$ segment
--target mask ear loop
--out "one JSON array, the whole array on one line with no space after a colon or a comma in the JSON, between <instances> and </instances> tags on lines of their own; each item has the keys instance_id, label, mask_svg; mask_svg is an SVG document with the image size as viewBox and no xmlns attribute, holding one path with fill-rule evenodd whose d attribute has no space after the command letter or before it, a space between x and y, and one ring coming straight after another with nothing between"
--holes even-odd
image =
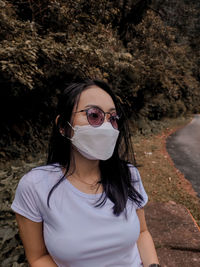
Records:
<instances>
[{"instance_id":1,"label":"mask ear loop","mask_svg":"<svg viewBox=\"0 0 200 267\"><path fill-rule=\"evenodd\" d=\"M68 122L67 122L72 129L75 130L75 128Z\"/></svg>"},{"instance_id":2,"label":"mask ear loop","mask_svg":"<svg viewBox=\"0 0 200 267\"><path fill-rule=\"evenodd\" d=\"M60 130L60 133L61 135L69 140L71 140L71 138L65 136L64 131L65 130ZM70 127L74 130L75 130L73 126L68 122L67 122Z\"/></svg>"}]
</instances>

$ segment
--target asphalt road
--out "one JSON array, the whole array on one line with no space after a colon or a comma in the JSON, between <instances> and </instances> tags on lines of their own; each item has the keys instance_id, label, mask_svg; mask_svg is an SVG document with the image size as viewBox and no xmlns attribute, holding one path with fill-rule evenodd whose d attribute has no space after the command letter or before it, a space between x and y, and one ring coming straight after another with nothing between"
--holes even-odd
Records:
<instances>
[{"instance_id":1,"label":"asphalt road","mask_svg":"<svg viewBox=\"0 0 200 267\"><path fill-rule=\"evenodd\" d=\"M192 121L187 125L183 128L177 131L171 135L167 138L166 146L167 150L175 165L177 169L181 171L184 175L186 179L190 181L194 189L197 193L200 198L200 115L195 115Z\"/></svg>"}]
</instances>

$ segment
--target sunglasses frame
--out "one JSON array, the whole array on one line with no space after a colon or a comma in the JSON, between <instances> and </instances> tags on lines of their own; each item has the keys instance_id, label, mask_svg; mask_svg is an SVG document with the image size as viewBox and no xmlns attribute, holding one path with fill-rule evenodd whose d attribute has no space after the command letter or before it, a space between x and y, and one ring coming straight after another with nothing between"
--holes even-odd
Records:
<instances>
[{"instance_id":1,"label":"sunglasses frame","mask_svg":"<svg viewBox=\"0 0 200 267\"><path fill-rule=\"evenodd\" d=\"M109 120L111 124L114 129L118 129L114 127L112 123L112 119L110 118L115 117L116 120L117 118L117 122L120 118L120 116L119 115L113 116L112 117L112 112L105 112L100 108L96 106L92 106L90 107L89 107L85 109L83 109L79 111L73 112L75 113L86 112L87 119L89 124L93 127L99 127L103 124L105 120L106 114L109 114L110 115ZM88 112L90 109L94 109L93 108L101 111L103 115L104 115L103 120L101 124L96 126L92 125L89 120L89 116Z\"/></svg>"}]
</instances>

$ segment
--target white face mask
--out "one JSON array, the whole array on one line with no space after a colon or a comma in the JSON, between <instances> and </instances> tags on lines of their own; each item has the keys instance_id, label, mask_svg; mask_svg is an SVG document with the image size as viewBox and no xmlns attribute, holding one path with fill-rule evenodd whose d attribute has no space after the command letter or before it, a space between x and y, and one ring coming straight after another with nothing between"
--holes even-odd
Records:
<instances>
[{"instance_id":1,"label":"white face mask","mask_svg":"<svg viewBox=\"0 0 200 267\"><path fill-rule=\"evenodd\" d=\"M109 159L112 155L114 150L119 133L119 130L113 128L110 122L106 122L101 125L102 126L96 127L94 127L90 125L79 126L77 125L73 127L74 133L73 137L70 139L72 143L83 156L91 160L105 160Z\"/></svg>"}]
</instances>

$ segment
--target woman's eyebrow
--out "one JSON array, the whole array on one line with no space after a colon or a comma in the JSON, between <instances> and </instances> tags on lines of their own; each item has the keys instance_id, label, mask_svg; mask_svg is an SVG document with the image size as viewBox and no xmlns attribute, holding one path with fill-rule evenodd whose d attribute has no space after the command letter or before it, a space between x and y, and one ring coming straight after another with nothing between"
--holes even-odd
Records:
<instances>
[{"instance_id":1,"label":"woman's eyebrow","mask_svg":"<svg viewBox=\"0 0 200 267\"><path fill-rule=\"evenodd\" d=\"M87 105L83 108L91 107L95 107L101 109L103 112L103 108L97 105L91 104ZM117 109L114 107L110 108L109 111L112 111Z\"/></svg>"},{"instance_id":2,"label":"woman's eyebrow","mask_svg":"<svg viewBox=\"0 0 200 267\"><path fill-rule=\"evenodd\" d=\"M113 107L114 108L110 108L109 111L112 111L117 109Z\"/></svg>"}]
</instances>

